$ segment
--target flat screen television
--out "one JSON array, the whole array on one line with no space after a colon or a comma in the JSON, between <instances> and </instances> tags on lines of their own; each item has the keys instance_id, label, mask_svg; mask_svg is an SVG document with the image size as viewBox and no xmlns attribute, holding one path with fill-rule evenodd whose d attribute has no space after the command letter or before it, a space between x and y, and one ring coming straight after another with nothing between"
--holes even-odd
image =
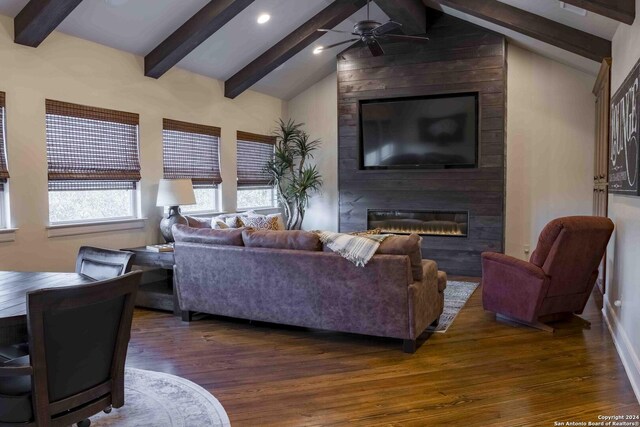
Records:
<instances>
[{"instance_id":1,"label":"flat screen television","mask_svg":"<svg viewBox=\"0 0 640 427\"><path fill-rule=\"evenodd\" d=\"M433 96L360 101L360 169L419 169L472 168L477 167L478 147L478 93L464 93Z\"/></svg>"}]
</instances>

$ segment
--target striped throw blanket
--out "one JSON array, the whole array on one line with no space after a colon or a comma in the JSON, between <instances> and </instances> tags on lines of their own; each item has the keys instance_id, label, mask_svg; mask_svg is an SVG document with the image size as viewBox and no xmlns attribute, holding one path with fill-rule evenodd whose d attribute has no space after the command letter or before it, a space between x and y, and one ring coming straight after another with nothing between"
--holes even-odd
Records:
<instances>
[{"instance_id":1,"label":"striped throw blanket","mask_svg":"<svg viewBox=\"0 0 640 427\"><path fill-rule=\"evenodd\" d=\"M314 231L319 237L322 242L330 249L360 267L364 267L376 252L380 244L390 235L352 235L326 231Z\"/></svg>"}]
</instances>

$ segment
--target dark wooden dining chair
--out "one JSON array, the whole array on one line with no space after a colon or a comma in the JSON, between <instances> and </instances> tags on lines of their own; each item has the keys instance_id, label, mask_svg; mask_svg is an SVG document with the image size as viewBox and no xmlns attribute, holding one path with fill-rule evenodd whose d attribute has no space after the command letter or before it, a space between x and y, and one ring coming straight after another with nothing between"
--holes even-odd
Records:
<instances>
[{"instance_id":1,"label":"dark wooden dining chair","mask_svg":"<svg viewBox=\"0 0 640 427\"><path fill-rule=\"evenodd\" d=\"M79 251L76 262L76 273L82 274L96 280L104 280L122 275L131 271L131 265L134 254L131 252L106 249L86 246L82 246Z\"/></svg>"},{"instance_id":2,"label":"dark wooden dining chair","mask_svg":"<svg viewBox=\"0 0 640 427\"><path fill-rule=\"evenodd\" d=\"M120 277L84 285L35 291L27 294L27 318L29 334L29 355L8 361L0 366L0 427L9 426L37 427L44 426L68 426L76 423L81 427L90 425L89 417L102 411L109 412L112 407L124 406L124 368L130 334L135 297L142 272L133 272Z\"/></svg>"}]
</instances>

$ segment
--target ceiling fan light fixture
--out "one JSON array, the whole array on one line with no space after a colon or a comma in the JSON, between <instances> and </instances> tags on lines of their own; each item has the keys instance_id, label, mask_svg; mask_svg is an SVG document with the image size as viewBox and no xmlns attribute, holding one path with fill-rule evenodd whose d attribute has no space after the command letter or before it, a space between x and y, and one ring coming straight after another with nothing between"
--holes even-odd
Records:
<instances>
[{"instance_id":1,"label":"ceiling fan light fixture","mask_svg":"<svg viewBox=\"0 0 640 427\"><path fill-rule=\"evenodd\" d=\"M323 52L324 51L324 47L322 46L318 46L313 50L313 54L316 55L317 55Z\"/></svg>"},{"instance_id":2,"label":"ceiling fan light fixture","mask_svg":"<svg viewBox=\"0 0 640 427\"><path fill-rule=\"evenodd\" d=\"M265 13L258 16L257 21L258 24L264 24L270 20L271 16L268 14Z\"/></svg>"}]
</instances>

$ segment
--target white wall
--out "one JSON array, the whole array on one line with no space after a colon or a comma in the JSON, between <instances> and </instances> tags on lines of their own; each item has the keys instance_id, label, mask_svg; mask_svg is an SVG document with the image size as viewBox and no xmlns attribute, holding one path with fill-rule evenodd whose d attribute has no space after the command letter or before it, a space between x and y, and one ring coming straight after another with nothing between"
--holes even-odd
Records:
<instances>
[{"instance_id":1,"label":"white wall","mask_svg":"<svg viewBox=\"0 0 640 427\"><path fill-rule=\"evenodd\" d=\"M542 228L551 220L560 216L577 215L592 215L592 197L595 115L595 99L592 92L595 77L509 43L508 49L507 116L507 145L506 254L528 260L527 246L533 251Z\"/></svg>"},{"instance_id":2,"label":"white wall","mask_svg":"<svg viewBox=\"0 0 640 427\"><path fill-rule=\"evenodd\" d=\"M595 77L515 46L508 45L507 180L506 251L511 255L526 259L524 245L531 245L532 251L542 228L549 220L559 216L591 213L594 131L594 98L591 92ZM304 225L306 229L318 228L336 230L338 226L337 151L337 77L334 73L288 102L289 116L295 120L305 122L312 137L323 139L323 153L318 158L318 165L325 179L324 191L321 197L314 198Z\"/></svg>"},{"instance_id":3,"label":"white wall","mask_svg":"<svg viewBox=\"0 0 640 427\"><path fill-rule=\"evenodd\" d=\"M337 159L338 148L337 129L338 118L337 109L337 73L333 73L288 102L289 117L296 121L305 123L305 129L310 135L312 139L321 139L322 143L321 149L315 153L314 161L323 177L323 192L312 198L304 221L303 228L309 230L316 229L338 231L338 192Z\"/></svg>"},{"instance_id":4,"label":"white wall","mask_svg":"<svg viewBox=\"0 0 640 427\"><path fill-rule=\"evenodd\" d=\"M640 333L638 328L640 319L640 197L617 195L609 195L609 216L617 226L607 256L608 271L604 311L610 326L614 340L636 393L636 397L640 400ZM633 27L621 23L612 41L612 94L615 93L640 57L640 2L636 2L636 19ZM614 306L616 301L620 301L620 307Z\"/></svg>"},{"instance_id":5,"label":"white wall","mask_svg":"<svg viewBox=\"0 0 640 427\"><path fill-rule=\"evenodd\" d=\"M142 57L55 32L36 49L13 43L13 19L0 15L0 91L6 92L7 134L12 226L19 228L15 242L0 243L0 270L72 270L78 248L82 244L119 248L145 245L159 241L158 225L162 209L155 207L157 184L162 175L162 121L164 117L222 127L221 144L221 157L223 204L225 210L235 210L235 171L236 165L235 134L237 129L258 133L270 132L276 120L284 114L285 103L279 99L249 91L234 100L224 99L222 82L174 68L158 80L144 77ZM149 219L144 230L112 232L71 237L48 238L45 227L48 222L47 168L45 134L45 98L140 113L140 135L142 214Z\"/></svg>"}]
</instances>

